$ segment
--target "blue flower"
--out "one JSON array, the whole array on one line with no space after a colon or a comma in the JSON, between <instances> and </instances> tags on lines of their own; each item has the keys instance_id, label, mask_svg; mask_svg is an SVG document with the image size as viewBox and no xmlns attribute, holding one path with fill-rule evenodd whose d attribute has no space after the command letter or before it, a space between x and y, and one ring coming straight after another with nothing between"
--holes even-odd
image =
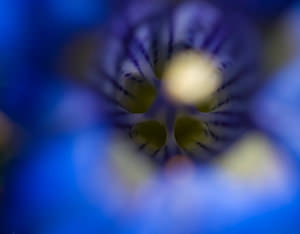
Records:
<instances>
[{"instance_id":1,"label":"blue flower","mask_svg":"<svg viewBox=\"0 0 300 234\"><path fill-rule=\"evenodd\" d=\"M206 3L185 3L181 5L154 4L145 1L131 5L103 30L99 52L84 74L85 80L78 84L55 74L48 62L60 53L37 49L38 54L45 52L43 61L32 60L15 73L15 77L25 77L16 85L18 78L7 81L2 96L1 109L21 127L23 145L14 151L15 158L5 169L5 187L0 195L6 201L2 208L1 233L218 233L298 233L299 197L299 124L299 58L295 58L267 83L261 82L255 33L247 23L247 19L227 15ZM217 73L222 75L221 89L217 89L217 96L204 105L194 102L187 103L170 95L162 85L164 81L160 76L174 56L194 52L213 55L208 61L218 61ZM103 19L103 1L79 1L74 4L67 2L46 1L35 6L46 6L49 13L44 19L52 37L61 38L52 42L44 37L34 39L50 43L49 48L61 48L57 45L66 41L64 31L79 31ZM182 112L206 117L197 122L189 120L176 129L174 117ZM153 121L157 119L166 126L166 138L178 131L176 141L163 141L163 151L159 139L162 135ZM147 82L160 94L157 103L152 101L152 91ZM196 142L201 150L189 150L188 146L194 144L199 132L201 137ZM150 119L150 125L144 129L138 123ZM212 117L221 107L222 116ZM150 145L141 144L144 139L152 141ZM129 127L136 126L135 131L127 131ZM101 8L101 15L97 16L97 7ZM230 140L224 140L224 135L231 136ZM249 166L252 174L246 175ZM201 160L203 155L210 160ZM167 118L160 120L164 113ZM204 65L210 66L206 59ZM51 24L58 21L61 25ZM133 83L126 84L126 79Z\"/></svg>"},{"instance_id":2,"label":"blue flower","mask_svg":"<svg viewBox=\"0 0 300 234\"><path fill-rule=\"evenodd\" d=\"M219 0L215 0L216 3L220 4L224 7L230 8L232 9L234 8L239 10L251 17L255 19L255 20L266 21L274 20L274 18L276 18L281 14L287 9L292 6L296 4L297 0L231 0L227 1Z\"/></svg>"}]
</instances>

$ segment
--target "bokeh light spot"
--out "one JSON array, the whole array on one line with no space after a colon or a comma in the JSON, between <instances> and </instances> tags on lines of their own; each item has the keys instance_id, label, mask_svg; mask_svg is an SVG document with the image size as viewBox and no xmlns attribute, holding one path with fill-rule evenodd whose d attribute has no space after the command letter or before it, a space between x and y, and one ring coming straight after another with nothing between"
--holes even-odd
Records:
<instances>
[{"instance_id":1,"label":"bokeh light spot","mask_svg":"<svg viewBox=\"0 0 300 234\"><path fill-rule=\"evenodd\" d=\"M185 51L174 56L166 66L163 76L164 82L164 87L166 92L171 99L178 102L186 104L193 104L198 103L207 99L219 86L221 82L221 74L213 60L203 53L192 51Z\"/></svg>"}]
</instances>

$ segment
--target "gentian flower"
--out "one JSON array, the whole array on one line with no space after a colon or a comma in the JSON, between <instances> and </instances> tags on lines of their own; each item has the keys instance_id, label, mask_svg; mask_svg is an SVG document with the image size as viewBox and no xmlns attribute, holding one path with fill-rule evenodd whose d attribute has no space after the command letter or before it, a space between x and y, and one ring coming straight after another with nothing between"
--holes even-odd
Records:
<instances>
[{"instance_id":1,"label":"gentian flower","mask_svg":"<svg viewBox=\"0 0 300 234\"><path fill-rule=\"evenodd\" d=\"M85 81L78 85L47 76L47 81L37 96L40 103L33 108L35 124L25 121L24 126L33 131L26 143L17 153L17 160L11 164L6 176L6 184L3 196L5 203L3 207L4 214L1 227L4 233L246 233L258 232L277 233L297 233L299 208L299 190L297 157L299 153L297 138L298 113L296 109L299 86L297 81L298 59L279 74L277 78L261 88L259 50L259 43L255 31L244 18L204 2L193 2L171 5L146 1L135 3L125 10L102 31L95 58L84 74ZM249 158L255 161L250 180L241 179L251 164ZM242 158L242 162L231 164L231 157L235 162ZM37 71L36 76L43 78L44 74Z\"/></svg>"}]
</instances>

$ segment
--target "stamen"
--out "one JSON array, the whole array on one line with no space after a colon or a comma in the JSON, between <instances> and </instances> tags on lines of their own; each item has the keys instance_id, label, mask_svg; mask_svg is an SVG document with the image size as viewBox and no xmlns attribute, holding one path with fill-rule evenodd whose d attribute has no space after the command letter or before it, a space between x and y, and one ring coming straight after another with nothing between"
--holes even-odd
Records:
<instances>
[{"instance_id":1,"label":"stamen","mask_svg":"<svg viewBox=\"0 0 300 234\"><path fill-rule=\"evenodd\" d=\"M164 86L167 93L174 101L179 102L186 104L193 104L198 103L207 99L212 93L216 91L219 86L221 82L221 75L213 61L205 54L192 51L186 51L176 55L175 55L166 67L163 77L164 77Z\"/></svg>"}]
</instances>

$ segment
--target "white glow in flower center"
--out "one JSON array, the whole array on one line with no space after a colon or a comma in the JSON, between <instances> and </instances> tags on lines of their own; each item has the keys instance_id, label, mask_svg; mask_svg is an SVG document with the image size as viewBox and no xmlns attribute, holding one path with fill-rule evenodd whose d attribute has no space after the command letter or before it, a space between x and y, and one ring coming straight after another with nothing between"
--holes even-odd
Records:
<instances>
[{"instance_id":1,"label":"white glow in flower center","mask_svg":"<svg viewBox=\"0 0 300 234\"><path fill-rule=\"evenodd\" d=\"M208 56L203 53L192 51L186 51L174 56L167 65L163 75L164 83L164 87L166 92L170 98L177 102L188 104L195 104L206 100L209 96L213 94L219 86L221 82L221 73L218 69L216 64Z\"/></svg>"}]
</instances>

